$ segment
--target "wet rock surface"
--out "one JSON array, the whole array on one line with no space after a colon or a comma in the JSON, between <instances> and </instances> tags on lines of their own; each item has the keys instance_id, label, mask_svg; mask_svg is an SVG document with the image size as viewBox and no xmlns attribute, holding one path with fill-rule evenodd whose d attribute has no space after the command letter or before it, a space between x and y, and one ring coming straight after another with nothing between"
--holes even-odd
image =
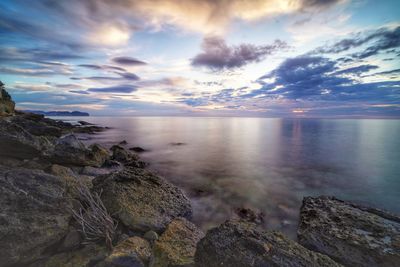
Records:
<instances>
[{"instance_id":1,"label":"wet rock surface","mask_svg":"<svg viewBox=\"0 0 400 267\"><path fill-rule=\"evenodd\" d=\"M47 174L42 171L25 169L8 169L0 167L0 204L1 208L0 217L0 235L1 239L0 246L0 266L5 266L18 263L26 263L37 259L49 247L53 245L61 239L68 232L68 225L71 218L69 202L64 198L65 191L63 178Z\"/></svg>"},{"instance_id":2,"label":"wet rock surface","mask_svg":"<svg viewBox=\"0 0 400 267\"><path fill-rule=\"evenodd\" d=\"M94 182L96 190L102 191L102 199L106 207L110 213L115 215L124 225L134 230L145 231L152 230L160 232L176 217L191 217L192 211L190 202L181 190L175 186L169 183L162 178L153 174L149 171L137 168L127 168L124 170L107 176L95 178Z\"/></svg>"},{"instance_id":3,"label":"wet rock surface","mask_svg":"<svg viewBox=\"0 0 400 267\"><path fill-rule=\"evenodd\" d=\"M204 238L198 243L195 258L195 266L200 267L228 266L232 267L253 266L302 266L306 267L313 266L342 266L326 256L309 250L289 239L280 233L276 232L267 232L261 231L256 228L255 224L242 221L227 221L219 227L209 230Z\"/></svg>"},{"instance_id":4,"label":"wet rock surface","mask_svg":"<svg viewBox=\"0 0 400 267\"><path fill-rule=\"evenodd\" d=\"M300 214L300 222L298 232L298 239L301 244L311 249L325 254L347 266L399 266L400 262L400 217L394 215L378 209L368 208L339 200L333 197L306 197L303 201Z\"/></svg>"},{"instance_id":5,"label":"wet rock surface","mask_svg":"<svg viewBox=\"0 0 400 267\"><path fill-rule=\"evenodd\" d=\"M150 265L152 267L159 267L186 266L194 264L194 257L197 243L205 234L192 223L183 218L179 218L172 221L168 226L165 231L155 243L153 251L153 258Z\"/></svg>"}]
</instances>

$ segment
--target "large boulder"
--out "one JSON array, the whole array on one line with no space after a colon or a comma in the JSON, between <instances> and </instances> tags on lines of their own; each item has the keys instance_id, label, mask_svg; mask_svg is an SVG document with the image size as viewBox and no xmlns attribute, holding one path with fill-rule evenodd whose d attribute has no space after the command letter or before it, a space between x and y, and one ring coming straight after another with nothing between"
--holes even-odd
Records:
<instances>
[{"instance_id":1,"label":"large boulder","mask_svg":"<svg viewBox=\"0 0 400 267\"><path fill-rule=\"evenodd\" d=\"M60 164L64 165L81 166L101 166L109 157L107 150L99 145L95 144L87 148L76 136L71 134L58 139L55 145L54 151L50 158L51 162Z\"/></svg>"},{"instance_id":2,"label":"large boulder","mask_svg":"<svg viewBox=\"0 0 400 267\"><path fill-rule=\"evenodd\" d=\"M368 208L339 200L335 198L322 196L323 197L308 197L304 198L300 216L300 222L298 230L298 239L301 244L311 249L325 254L347 266L400 266L400 217L388 213L378 209Z\"/></svg>"},{"instance_id":3,"label":"large boulder","mask_svg":"<svg viewBox=\"0 0 400 267\"><path fill-rule=\"evenodd\" d=\"M15 103L16 102L12 101L11 97L4 88L4 84L0 81L0 117L2 116L6 116L13 115L14 113L15 107Z\"/></svg>"},{"instance_id":4,"label":"large boulder","mask_svg":"<svg viewBox=\"0 0 400 267\"><path fill-rule=\"evenodd\" d=\"M29 159L49 154L53 147L53 144L46 138L32 135L20 126L11 122L7 119L0 119L0 157L14 158L25 159Z\"/></svg>"},{"instance_id":5,"label":"large boulder","mask_svg":"<svg viewBox=\"0 0 400 267\"><path fill-rule=\"evenodd\" d=\"M209 230L204 238L198 243L195 258L195 266L202 267L214 267L220 266L241 267L245 266L252 267L270 266L291 267L298 267L302 266L307 267L312 266L316 267L329 266L341 266L328 257L318 253L310 251L302 246L291 240L290 240L280 233L276 232L264 232L257 229L255 224L249 222L239 221L228 221L216 228Z\"/></svg>"},{"instance_id":6,"label":"large boulder","mask_svg":"<svg viewBox=\"0 0 400 267\"><path fill-rule=\"evenodd\" d=\"M153 252L154 256L150 265L152 267L175 267L192 265L194 262L194 257L197 243L205 234L192 223L183 218L179 218L172 221L158 240L155 242Z\"/></svg>"},{"instance_id":7,"label":"large boulder","mask_svg":"<svg viewBox=\"0 0 400 267\"><path fill-rule=\"evenodd\" d=\"M63 178L47 174L42 171L25 169L8 169L0 168L0 205L1 209L0 216L0 266L4 266L13 265L20 266L28 262L38 259L42 253L62 239L68 230L68 225L71 218L70 207L69 202L64 198L65 191Z\"/></svg>"},{"instance_id":8,"label":"large boulder","mask_svg":"<svg viewBox=\"0 0 400 267\"><path fill-rule=\"evenodd\" d=\"M179 188L169 183L162 178L155 175L148 171L137 168L127 168L119 172L113 173L107 176L103 176L96 178L93 182L97 191L102 191L101 197L108 211L113 214L126 226L134 230L144 231L153 230L160 232L176 217L191 217L192 211L190 201Z\"/></svg>"},{"instance_id":9,"label":"large boulder","mask_svg":"<svg viewBox=\"0 0 400 267\"><path fill-rule=\"evenodd\" d=\"M37 136L46 136L59 137L61 136L63 132L61 128L45 123L48 121L43 119L39 120L34 117L34 115L39 116L41 115L20 114L22 115L15 116L11 118L12 122L20 126L25 130L31 134Z\"/></svg>"}]
</instances>

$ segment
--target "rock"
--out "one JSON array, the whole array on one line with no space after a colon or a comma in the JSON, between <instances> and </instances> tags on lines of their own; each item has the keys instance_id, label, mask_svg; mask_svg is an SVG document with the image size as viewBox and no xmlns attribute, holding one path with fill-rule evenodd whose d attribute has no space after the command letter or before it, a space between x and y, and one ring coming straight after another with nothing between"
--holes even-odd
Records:
<instances>
[{"instance_id":1,"label":"rock","mask_svg":"<svg viewBox=\"0 0 400 267\"><path fill-rule=\"evenodd\" d=\"M181 146L186 145L186 143L180 142L174 142L170 143L170 145L175 146Z\"/></svg>"},{"instance_id":2,"label":"rock","mask_svg":"<svg viewBox=\"0 0 400 267\"><path fill-rule=\"evenodd\" d=\"M240 219L258 224L262 224L264 221L264 217L265 215L261 212L256 212L251 209L247 208L236 208L235 211L236 214Z\"/></svg>"},{"instance_id":3,"label":"rock","mask_svg":"<svg viewBox=\"0 0 400 267\"><path fill-rule=\"evenodd\" d=\"M12 122L20 126L25 130L31 134L37 136L46 136L59 137L61 136L63 132L61 128L53 126L54 125L48 125L44 119L45 118L41 118L39 121L36 117L32 119L32 116L25 115L21 115L19 116L15 116L11 118L11 122Z\"/></svg>"},{"instance_id":4,"label":"rock","mask_svg":"<svg viewBox=\"0 0 400 267\"><path fill-rule=\"evenodd\" d=\"M400 260L400 217L388 213L377 209L368 208L339 200L333 197L328 197L322 196L317 198L309 197L304 198L300 214L300 222L298 230L298 239L301 244L313 250L326 254L337 261L349 266L399 266Z\"/></svg>"},{"instance_id":5,"label":"rock","mask_svg":"<svg viewBox=\"0 0 400 267\"><path fill-rule=\"evenodd\" d=\"M228 266L232 267L253 266L279 266L283 267L290 266L303 267L313 266L317 267L322 266L341 266L326 256L315 252L310 251L278 232L264 232L257 229L255 224L249 222L239 221L228 221L223 224L213 229L209 230L204 238L198 243L195 258L195 266L201 267Z\"/></svg>"},{"instance_id":6,"label":"rock","mask_svg":"<svg viewBox=\"0 0 400 267\"><path fill-rule=\"evenodd\" d=\"M108 211L116 216L124 225L133 230L145 231L152 230L160 232L176 217L191 217L192 211L190 203L188 199L180 189L148 171L136 168L127 168L122 171L110 174L109 176L100 176L93 181L96 190L102 190L102 199Z\"/></svg>"},{"instance_id":7,"label":"rock","mask_svg":"<svg viewBox=\"0 0 400 267\"><path fill-rule=\"evenodd\" d=\"M122 163L126 163L131 161L134 160L134 161L138 160L138 157L135 155L126 150L122 147L118 145L115 145L110 148L110 149L113 153L112 154L111 159L118 161Z\"/></svg>"},{"instance_id":8,"label":"rock","mask_svg":"<svg viewBox=\"0 0 400 267\"><path fill-rule=\"evenodd\" d=\"M84 121L78 121L79 124L85 126L89 125L93 125L94 124Z\"/></svg>"},{"instance_id":9,"label":"rock","mask_svg":"<svg viewBox=\"0 0 400 267\"><path fill-rule=\"evenodd\" d=\"M124 140L120 142L119 141L119 145L126 145L129 143L125 140Z\"/></svg>"},{"instance_id":10,"label":"rock","mask_svg":"<svg viewBox=\"0 0 400 267\"><path fill-rule=\"evenodd\" d=\"M143 237L151 243L154 243L157 239L158 241L159 236L158 235L155 231L149 230L151 231L147 231L144 235Z\"/></svg>"},{"instance_id":11,"label":"rock","mask_svg":"<svg viewBox=\"0 0 400 267\"><path fill-rule=\"evenodd\" d=\"M97 246L99 245L90 244L78 250L70 251L62 253L56 254L48 258L37 261L28 266L31 267L82 267L93 266L100 261L104 259L107 255L107 251L105 247Z\"/></svg>"},{"instance_id":12,"label":"rock","mask_svg":"<svg viewBox=\"0 0 400 267\"><path fill-rule=\"evenodd\" d=\"M170 267L187 266L194 263L194 257L198 241L204 236L203 232L190 222L183 218L179 218L174 220L170 223L165 231L155 243L153 251L154 253L154 257L150 265L153 267Z\"/></svg>"},{"instance_id":13,"label":"rock","mask_svg":"<svg viewBox=\"0 0 400 267\"><path fill-rule=\"evenodd\" d=\"M55 164L54 164L46 171L48 172L59 177L63 178L64 184L64 186L66 190L66 196L78 199L79 197L79 193L77 189L80 183L81 183L88 187L88 188L92 188L92 178L88 176L75 174L70 168L63 166Z\"/></svg>"},{"instance_id":14,"label":"rock","mask_svg":"<svg viewBox=\"0 0 400 267\"><path fill-rule=\"evenodd\" d=\"M0 168L0 235L1 239L0 246L0 252L1 266L5 266L14 264L20 266L31 261L38 259L43 252L58 242L66 235L71 217L69 202L64 197L65 191L63 178L47 174L42 171L23 169L6 169Z\"/></svg>"},{"instance_id":15,"label":"rock","mask_svg":"<svg viewBox=\"0 0 400 267\"><path fill-rule=\"evenodd\" d=\"M16 102L12 101L11 97L4 88L4 84L0 81L0 117L2 116L6 116L13 115L14 113L15 107L15 103Z\"/></svg>"},{"instance_id":16,"label":"rock","mask_svg":"<svg viewBox=\"0 0 400 267\"><path fill-rule=\"evenodd\" d=\"M62 252L63 251L69 251L75 249L77 249L80 245L82 241L82 237L80 233L75 229L71 229L64 238L59 248L58 247L58 251Z\"/></svg>"},{"instance_id":17,"label":"rock","mask_svg":"<svg viewBox=\"0 0 400 267\"><path fill-rule=\"evenodd\" d=\"M90 166L86 166L82 169L81 174L90 176L94 176L94 177L102 175L107 175L113 172L118 171L122 169L121 167L113 168L99 168Z\"/></svg>"},{"instance_id":18,"label":"rock","mask_svg":"<svg viewBox=\"0 0 400 267\"><path fill-rule=\"evenodd\" d=\"M138 153L146 152L149 151L141 147L132 147L128 149L130 150Z\"/></svg>"},{"instance_id":19,"label":"rock","mask_svg":"<svg viewBox=\"0 0 400 267\"><path fill-rule=\"evenodd\" d=\"M75 135L67 135L57 140L54 151L50 159L54 163L65 165L86 166L93 166L100 167L106 160L109 156L107 150L96 144L86 148L84 144L75 137Z\"/></svg>"},{"instance_id":20,"label":"rock","mask_svg":"<svg viewBox=\"0 0 400 267\"><path fill-rule=\"evenodd\" d=\"M144 266L144 264L147 264L151 255L151 251L150 244L145 240L139 237L135 236L127 239L118 244L113 250L111 254L105 259L102 265L107 266L133 266L127 263L135 263L139 266Z\"/></svg>"},{"instance_id":21,"label":"rock","mask_svg":"<svg viewBox=\"0 0 400 267\"><path fill-rule=\"evenodd\" d=\"M3 118L0 122L0 155L9 158L29 159L42 156L49 154L53 147L53 145L47 138L34 136L25 130L21 127Z\"/></svg>"}]
</instances>

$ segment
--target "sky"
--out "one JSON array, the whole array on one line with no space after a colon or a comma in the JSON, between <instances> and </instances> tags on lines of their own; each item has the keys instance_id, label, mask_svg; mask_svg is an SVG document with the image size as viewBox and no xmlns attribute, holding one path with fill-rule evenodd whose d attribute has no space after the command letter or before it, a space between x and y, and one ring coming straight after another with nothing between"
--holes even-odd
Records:
<instances>
[{"instance_id":1,"label":"sky","mask_svg":"<svg viewBox=\"0 0 400 267\"><path fill-rule=\"evenodd\" d=\"M278 117L352 117L400 118L400 1L395 0L215 0L39 0L0 0L0 78L21 110L76 110L88 112L92 115L123 116L233 116Z\"/></svg>"}]
</instances>

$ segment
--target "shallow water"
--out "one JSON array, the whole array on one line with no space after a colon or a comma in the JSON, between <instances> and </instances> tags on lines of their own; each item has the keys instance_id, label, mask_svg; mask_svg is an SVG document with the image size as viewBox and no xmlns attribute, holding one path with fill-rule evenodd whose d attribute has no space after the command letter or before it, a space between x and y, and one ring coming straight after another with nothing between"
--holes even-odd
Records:
<instances>
[{"instance_id":1,"label":"shallow water","mask_svg":"<svg viewBox=\"0 0 400 267\"><path fill-rule=\"evenodd\" d=\"M191 198L194 208L194 221L205 230L222 222L234 214L233 209L240 207L249 207L265 214L265 227L269 229L278 229L295 238L299 209L303 197L311 195L331 195L400 213L400 120L381 120L359 119L343 120L319 119L222 118L164 117L85 117L71 120L80 119L113 128L90 138L89 142L98 142L109 146L124 140L128 141L128 147L140 146L151 151L140 154L143 159L151 163L150 168L184 189ZM171 143L185 143L180 145L175 145Z\"/></svg>"}]
</instances>

